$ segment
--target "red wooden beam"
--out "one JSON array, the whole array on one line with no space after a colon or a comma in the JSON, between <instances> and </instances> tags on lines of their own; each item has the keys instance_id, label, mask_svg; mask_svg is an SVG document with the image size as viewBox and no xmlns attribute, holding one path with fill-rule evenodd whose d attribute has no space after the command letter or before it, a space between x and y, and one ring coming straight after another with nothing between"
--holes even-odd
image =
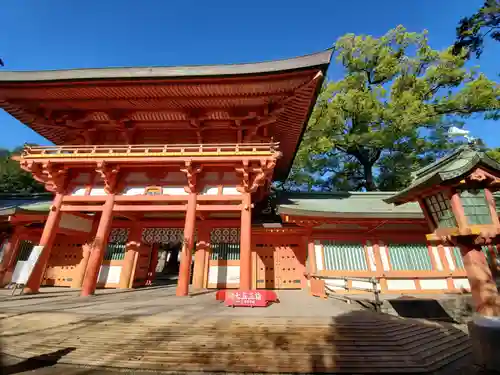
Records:
<instances>
[{"instance_id":1,"label":"red wooden beam","mask_svg":"<svg viewBox=\"0 0 500 375\"><path fill-rule=\"evenodd\" d=\"M242 210L242 206L240 205L198 205L197 207L197 211L240 211Z\"/></svg>"},{"instance_id":2,"label":"red wooden beam","mask_svg":"<svg viewBox=\"0 0 500 375\"><path fill-rule=\"evenodd\" d=\"M92 205L64 205L61 207L61 211L66 212L80 211L85 212L93 212L102 211L102 206Z\"/></svg>"},{"instance_id":3,"label":"red wooden beam","mask_svg":"<svg viewBox=\"0 0 500 375\"><path fill-rule=\"evenodd\" d=\"M63 202L104 202L106 199L106 195L98 196L94 196L86 195L84 196L66 196L63 198Z\"/></svg>"},{"instance_id":4,"label":"red wooden beam","mask_svg":"<svg viewBox=\"0 0 500 375\"><path fill-rule=\"evenodd\" d=\"M113 211L116 212L172 212L179 211L181 212L186 211L187 205L121 205L115 204Z\"/></svg>"}]
</instances>

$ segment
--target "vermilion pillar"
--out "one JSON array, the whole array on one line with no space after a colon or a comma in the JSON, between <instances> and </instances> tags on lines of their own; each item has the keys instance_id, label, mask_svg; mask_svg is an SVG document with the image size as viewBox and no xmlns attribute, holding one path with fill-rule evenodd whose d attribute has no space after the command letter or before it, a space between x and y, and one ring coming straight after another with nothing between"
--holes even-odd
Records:
<instances>
[{"instance_id":1,"label":"vermilion pillar","mask_svg":"<svg viewBox=\"0 0 500 375\"><path fill-rule=\"evenodd\" d=\"M16 228L5 246L2 262L0 265L0 288L9 282L10 282L10 275L8 280L4 279L9 269L13 268L16 257L16 250L19 244L20 240L20 232L19 228Z\"/></svg>"},{"instance_id":2,"label":"vermilion pillar","mask_svg":"<svg viewBox=\"0 0 500 375\"><path fill-rule=\"evenodd\" d=\"M141 244L142 236L142 227L139 222L135 222L131 229L127 240L125 257L124 258L122 269L120 277L119 288L124 289L129 288L134 266L134 262L136 254L139 250Z\"/></svg>"},{"instance_id":3,"label":"vermilion pillar","mask_svg":"<svg viewBox=\"0 0 500 375\"><path fill-rule=\"evenodd\" d=\"M247 192L243 193L242 202L240 237L240 290L250 290L252 285L251 262L251 211L251 194Z\"/></svg>"},{"instance_id":4,"label":"vermilion pillar","mask_svg":"<svg viewBox=\"0 0 500 375\"><path fill-rule=\"evenodd\" d=\"M25 286L24 293L26 294L37 293L39 290L47 264L50 257L51 250L57 231L61 215L61 208L64 194L60 193L57 193L52 203L45 225L42 235L38 245L43 247L41 251L37 262L34 266Z\"/></svg>"},{"instance_id":5,"label":"vermilion pillar","mask_svg":"<svg viewBox=\"0 0 500 375\"><path fill-rule=\"evenodd\" d=\"M204 279L206 255L207 255L210 239L210 228L204 227L200 227L198 230L198 241L196 250L195 255L194 263L193 280L193 287L200 289L204 287Z\"/></svg>"},{"instance_id":6,"label":"vermilion pillar","mask_svg":"<svg viewBox=\"0 0 500 375\"><path fill-rule=\"evenodd\" d=\"M114 194L109 194L104 204L101 217L94 242L94 246L92 247L90 256L82 287L81 296L88 296L94 294L101 265L105 254L108 238L110 233L113 215L114 198Z\"/></svg>"},{"instance_id":7,"label":"vermilion pillar","mask_svg":"<svg viewBox=\"0 0 500 375\"><path fill-rule=\"evenodd\" d=\"M190 273L192 258L192 252L194 244L194 237L196 214L197 194L193 192L189 193L185 222L184 233L184 239L182 249L178 282L176 293L177 296L187 296L189 291L189 285Z\"/></svg>"},{"instance_id":8,"label":"vermilion pillar","mask_svg":"<svg viewBox=\"0 0 500 375\"><path fill-rule=\"evenodd\" d=\"M316 259L315 248L315 244L313 239L309 238L307 242L308 250L308 270L311 274L315 274L317 271Z\"/></svg>"},{"instance_id":9,"label":"vermilion pillar","mask_svg":"<svg viewBox=\"0 0 500 375\"><path fill-rule=\"evenodd\" d=\"M500 316L500 301L497 301L498 295L496 283L493 278L489 264L480 246L474 247L460 246L464 265L470 285L472 297L476 307L476 311L483 316Z\"/></svg>"},{"instance_id":10,"label":"vermilion pillar","mask_svg":"<svg viewBox=\"0 0 500 375\"><path fill-rule=\"evenodd\" d=\"M87 243L82 246L82 258L78 266L73 279L71 286L73 288L81 288L84 278L89 260L94 238L96 234L101 216L99 211L94 217L91 230L89 234L89 239Z\"/></svg>"}]
</instances>

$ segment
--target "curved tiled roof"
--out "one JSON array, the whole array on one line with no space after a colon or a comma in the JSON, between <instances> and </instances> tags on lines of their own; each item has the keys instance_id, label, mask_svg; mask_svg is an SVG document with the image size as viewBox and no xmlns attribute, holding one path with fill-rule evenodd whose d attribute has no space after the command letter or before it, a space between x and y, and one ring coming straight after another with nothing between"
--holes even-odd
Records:
<instances>
[{"instance_id":1,"label":"curved tiled roof","mask_svg":"<svg viewBox=\"0 0 500 375\"><path fill-rule=\"evenodd\" d=\"M293 193L283 194L279 200L279 213L283 215L289 215L319 217L370 218L408 218L423 219L424 217L419 205L415 203L410 203L396 207L383 201L391 196L395 193L393 192L341 192L337 193Z\"/></svg>"},{"instance_id":2,"label":"curved tiled roof","mask_svg":"<svg viewBox=\"0 0 500 375\"><path fill-rule=\"evenodd\" d=\"M447 182L451 180L455 180L473 170L476 166L480 165L497 172L500 173L500 164L491 158L484 152L478 150L473 146L469 145L465 145L458 148L454 151L446 156L427 166L420 169L412 174L413 180L410 186L400 191L385 199L386 203L393 203L397 205L403 204L414 199L418 192L424 189Z\"/></svg>"},{"instance_id":3,"label":"curved tiled roof","mask_svg":"<svg viewBox=\"0 0 500 375\"><path fill-rule=\"evenodd\" d=\"M211 144L251 142L260 137L279 142L282 156L276 165L274 179L286 180L332 55L332 49L318 53L285 60L246 64L203 66L128 68L81 69L50 71L18 72L0 71L0 107L56 145L85 143L114 145L128 143L128 133L133 132L131 143L142 144Z\"/></svg>"},{"instance_id":4,"label":"curved tiled roof","mask_svg":"<svg viewBox=\"0 0 500 375\"><path fill-rule=\"evenodd\" d=\"M48 81L108 79L140 79L149 78L153 79L166 78L201 77L227 76L283 72L315 67L328 66L334 49L328 49L322 52L286 59L253 63L244 63L236 64L179 66L169 67L162 66L152 67L122 67L92 68L57 70L29 71L0 71L0 82L31 82Z\"/></svg>"}]
</instances>

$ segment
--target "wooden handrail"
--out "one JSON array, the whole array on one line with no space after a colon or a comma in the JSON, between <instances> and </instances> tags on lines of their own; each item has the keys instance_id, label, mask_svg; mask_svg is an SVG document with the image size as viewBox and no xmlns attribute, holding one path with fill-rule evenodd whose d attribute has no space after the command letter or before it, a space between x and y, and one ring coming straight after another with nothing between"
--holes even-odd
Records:
<instances>
[{"instance_id":1,"label":"wooden handrail","mask_svg":"<svg viewBox=\"0 0 500 375\"><path fill-rule=\"evenodd\" d=\"M45 157L49 158L55 155L70 155L87 156L97 154L121 154L130 155L139 154L154 154L177 153L181 154L188 153L195 154L200 153L213 153L217 155L221 155L233 152L238 154L245 153L278 153L279 143L273 142L274 143L210 144L145 144L123 145L78 145L56 146L25 146L21 156L25 158L34 157Z\"/></svg>"},{"instance_id":2,"label":"wooden handrail","mask_svg":"<svg viewBox=\"0 0 500 375\"><path fill-rule=\"evenodd\" d=\"M379 278L375 277L366 278L348 277L341 277L327 276L312 274L305 274L306 278L313 278L319 280L329 279L333 279L337 280L340 279L344 280L344 288L346 291L351 290L356 290L370 292L374 293L374 298L375 310L380 313L381 309L382 303L380 299L380 283ZM370 282L373 286L370 288L365 288L349 286L348 281L355 281ZM324 287L331 292L335 293L335 291L329 288L325 282Z\"/></svg>"}]
</instances>

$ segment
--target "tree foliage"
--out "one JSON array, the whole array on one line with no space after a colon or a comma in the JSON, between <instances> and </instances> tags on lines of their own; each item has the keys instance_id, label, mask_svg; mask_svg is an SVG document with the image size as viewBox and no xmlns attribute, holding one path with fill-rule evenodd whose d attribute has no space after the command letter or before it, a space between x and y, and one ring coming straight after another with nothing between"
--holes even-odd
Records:
<instances>
[{"instance_id":1,"label":"tree foliage","mask_svg":"<svg viewBox=\"0 0 500 375\"><path fill-rule=\"evenodd\" d=\"M500 41L500 0L486 0L484 4L476 13L469 17L465 17L461 19L456 30L457 38L453 50L455 54L460 54L466 49L467 54L474 53L478 59L483 51L484 41L488 36L494 40Z\"/></svg>"},{"instance_id":2,"label":"tree foliage","mask_svg":"<svg viewBox=\"0 0 500 375\"><path fill-rule=\"evenodd\" d=\"M494 159L498 162L500 163L500 148L495 148L487 151L487 155Z\"/></svg>"},{"instance_id":3,"label":"tree foliage","mask_svg":"<svg viewBox=\"0 0 500 375\"><path fill-rule=\"evenodd\" d=\"M11 151L4 149L0 149L0 193L38 193L46 191L43 185L33 179L30 173L23 171L20 167L18 162L11 159L14 155L19 154L22 149L23 148L19 147Z\"/></svg>"},{"instance_id":4,"label":"tree foliage","mask_svg":"<svg viewBox=\"0 0 500 375\"><path fill-rule=\"evenodd\" d=\"M396 190L405 186L409 181L411 171L431 161L456 145L448 139L446 132L451 125L460 126L462 119L478 112L491 117L499 107L500 89L499 85L465 66L466 51L457 56L452 53L452 47L442 51L433 50L429 45L426 33L410 33L401 25L379 38L349 34L340 38L335 45L337 60L345 70L343 79L326 83L317 101L288 183L288 187L317 188L323 190Z\"/></svg>"}]
</instances>

